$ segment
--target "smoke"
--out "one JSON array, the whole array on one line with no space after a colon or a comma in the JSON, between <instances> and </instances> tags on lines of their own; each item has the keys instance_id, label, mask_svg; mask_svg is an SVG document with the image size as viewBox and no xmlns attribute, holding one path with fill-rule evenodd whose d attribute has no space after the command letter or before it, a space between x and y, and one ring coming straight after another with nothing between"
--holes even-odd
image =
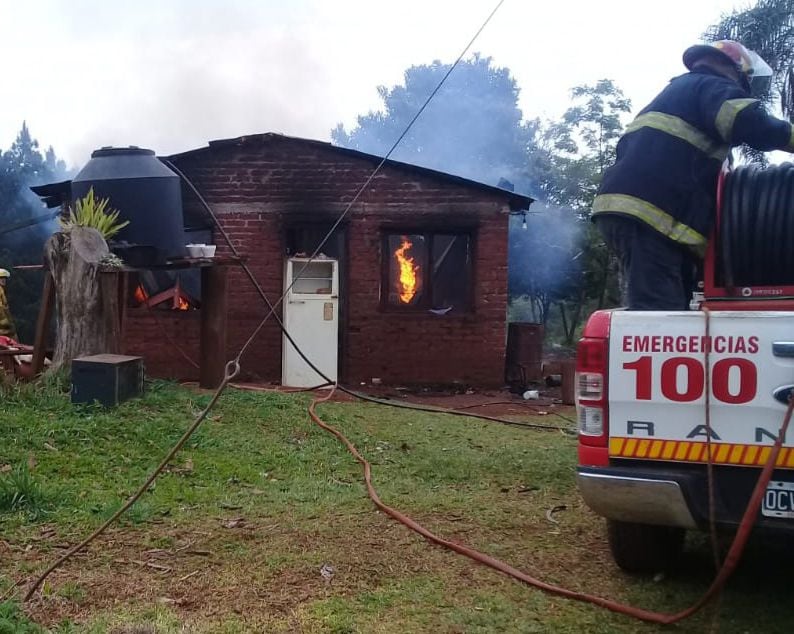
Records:
<instances>
[{"instance_id":1,"label":"smoke","mask_svg":"<svg viewBox=\"0 0 794 634\"><path fill-rule=\"evenodd\" d=\"M509 233L508 274L509 296L513 298L525 295L535 298L540 302L549 303L562 298L581 284L584 264L583 252L581 248L584 236L584 223L573 209L554 207L536 201L526 216L518 215L511 217ZM535 314L535 320L541 320L543 315Z\"/></svg>"},{"instance_id":2,"label":"smoke","mask_svg":"<svg viewBox=\"0 0 794 634\"><path fill-rule=\"evenodd\" d=\"M51 126L43 131L67 153L70 164L80 165L87 161L92 150L105 145L150 147L162 155L206 145L208 140L269 131L291 133L300 130L301 136L327 138L328 128L317 111L343 113L340 89L326 69L328 58L337 54L327 48L334 35L302 14L307 8L292 7L290 3L231 2L222 4L180 1L170 3L137 3L133 6L96 2L49 6L45 11L30 7L19 10L31 14L30 22L45 28L49 51L61 47L58 55L44 63L36 57L21 71L13 67L10 82L28 83L37 68L54 94L60 94L57 118L34 102L25 114L38 124ZM0 52L8 45L0 39Z\"/></svg>"},{"instance_id":3,"label":"smoke","mask_svg":"<svg viewBox=\"0 0 794 634\"><path fill-rule=\"evenodd\" d=\"M8 297L21 341L31 341L38 311L44 272L33 270L14 270L15 266L42 263L43 247L47 239L59 227L52 210L45 207L40 199L30 190L30 186L66 179L65 165L56 159L54 152L50 149L42 155L37 142L31 136L27 127L24 123L17 139L8 150L0 154L0 268L12 269L12 276L8 284Z\"/></svg>"},{"instance_id":4,"label":"smoke","mask_svg":"<svg viewBox=\"0 0 794 634\"><path fill-rule=\"evenodd\" d=\"M475 53L472 57L463 61L447 76L452 65L436 61L430 64L414 66L405 71L403 83L389 88L382 86L377 89L383 102L383 111L369 113L358 118L357 126L348 131L341 124L331 134L337 144L381 156L385 155L397 139L402 138L392 155L392 159L438 170L494 186L504 179L510 181L518 192L527 192L531 185L528 171L529 151L535 145L536 123L522 121L522 112L517 106L519 90L508 69L494 66L491 59ZM409 123L444 77L444 82L405 135L401 138Z\"/></svg>"}]
</instances>

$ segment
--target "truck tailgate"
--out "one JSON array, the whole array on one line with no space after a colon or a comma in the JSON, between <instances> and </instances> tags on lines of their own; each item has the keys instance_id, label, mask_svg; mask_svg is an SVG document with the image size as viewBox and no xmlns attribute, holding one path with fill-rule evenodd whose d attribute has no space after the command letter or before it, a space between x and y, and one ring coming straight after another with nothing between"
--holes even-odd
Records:
<instances>
[{"instance_id":1,"label":"truck tailgate","mask_svg":"<svg viewBox=\"0 0 794 634\"><path fill-rule=\"evenodd\" d=\"M794 386L794 314L787 312L711 312L708 338L705 312L639 312L617 311L612 314L609 349L609 456L615 459L623 458L688 462L707 461L706 390L710 392L710 419L713 463L752 466L764 464L784 417L788 395ZM794 432L790 431L777 461L780 468L794 468Z\"/></svg>"}]
</instances>

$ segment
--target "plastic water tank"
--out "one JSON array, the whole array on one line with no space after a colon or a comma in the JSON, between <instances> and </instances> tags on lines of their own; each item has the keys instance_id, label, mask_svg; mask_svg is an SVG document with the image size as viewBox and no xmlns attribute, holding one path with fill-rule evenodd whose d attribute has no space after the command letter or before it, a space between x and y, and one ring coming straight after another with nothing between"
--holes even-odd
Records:
<instances>
[{"instance_id":1,"label":"plastic water tank","mask_svg":"<svg viewBox=\"0 0 794 634\"><path fill-rule=\"evenodd\" d=\"M108 198L110 207L119 210L121 219L130 221L128 225L112 239L117 243L127 243L127 248L140 248L151 254L152 263L162 262L167 259L184 256L185 240L180 178L157 159L152 150L132 146L127 148L104 147L93 152L89 161L72 181L72 201L84 197L93 186L95 197Z\"/></svg>"}]
</instances>

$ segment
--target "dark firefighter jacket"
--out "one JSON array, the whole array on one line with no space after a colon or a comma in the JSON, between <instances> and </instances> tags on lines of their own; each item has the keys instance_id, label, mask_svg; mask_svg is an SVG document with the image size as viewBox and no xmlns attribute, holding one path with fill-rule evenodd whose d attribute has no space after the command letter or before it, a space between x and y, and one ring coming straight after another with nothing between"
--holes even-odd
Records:
<instances>
[{"instance_id":1,"label":"dark firefighter jacket","mask_svg":"<svg viewBox=\"0 0 794 634\"><path fill-rule=\"evenodd\" d=\"M593 217L597 219L600 214L619 214L635 218L648 224L667 237L702 256L713 221L717 181L721 165L732 147L745 143L758 150L767 151L778 149L794 152L794 137L791 124L769 116L758 99L754 99L733 81L703 67L674 79L630 124L617 144L617 162L606 171L593 205Z\"/></svg>"}]
</instances>

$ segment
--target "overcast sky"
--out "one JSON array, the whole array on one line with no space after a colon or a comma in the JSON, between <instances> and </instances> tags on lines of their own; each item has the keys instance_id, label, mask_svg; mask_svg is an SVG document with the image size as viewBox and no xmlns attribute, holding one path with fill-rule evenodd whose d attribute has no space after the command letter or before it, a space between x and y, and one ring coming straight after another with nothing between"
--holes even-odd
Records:
<instances>
[{"instance_id":1,"label":"overcast sky","mask_svg":"<svg viewBox=\"0 0 794 634\"><path fill-rule=\"evenodd\" d=\"M124 3L108 0L0 0L0 54L3 90L0 94L0 149L7 149L24 119L43 146L51 145L72 166L80 168L94 148L105 145L141 145L165 154L204 146L208 140L270 131L328 141L335 123L353 124L357 115L379 107L376 86L400 83L405 68L437 59L451 63L496 4L496 0L142 0ZM654 3L637 0L507 0L472 48L510 69L522 90L520 104L525 117L557 117L566 109L570 87L604 78L614 79L638 110L673 76L683 71L681 52L724 13L749 5L735 0L669 0Z\"/></svg>"}]
</instances>

